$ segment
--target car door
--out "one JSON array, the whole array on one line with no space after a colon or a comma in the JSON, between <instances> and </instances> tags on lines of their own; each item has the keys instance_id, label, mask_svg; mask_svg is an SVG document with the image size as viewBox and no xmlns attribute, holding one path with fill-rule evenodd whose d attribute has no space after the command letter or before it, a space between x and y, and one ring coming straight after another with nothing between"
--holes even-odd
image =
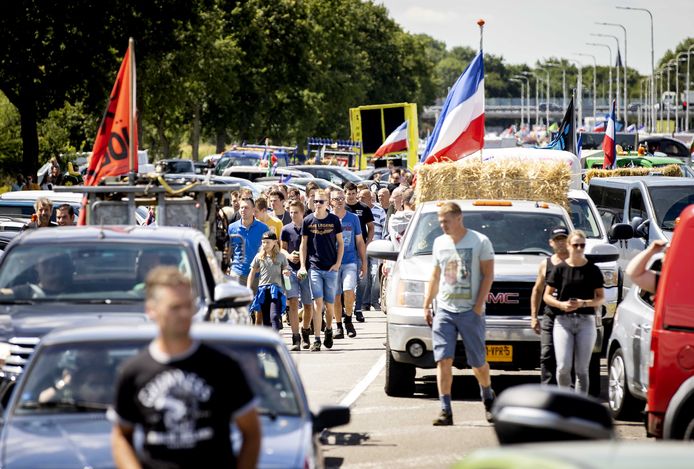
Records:
<instances>
[{"instance_id":1,"label":"car door","mask_svg":"<svg viewBox=\"0 0 694 469\"><path fill-rule=\"evenodd\" d=\"M646 206L646 200L641 188L632 186L627 193L626 207L624 215L625 222L630 223L636 231L635 218L640 218L644 221L648 219L649 215ZM628 264L634 257L645 249L647 245L647 240L636 235L632 238L627 240L619 241L622 246L619 260L620 266L624 271ZM625 286L631 287L631 280L625 276Z\"/></svg>"},{"instance_id":2,"label":"car door","mask_svg":"<svg viewBox=\"0 0 694 469\"><path fill-rule=\"evenodd\" d=\"M640 289L637 293L638 300L637 303L639 307L633 311L634 315L632 342L632 355L634 375L633 380L636 387L641 391L644 397L648 387L649 363L651 338L651 334L654 312L654 298L652 294L646 291Z\"/></svg>"}]
</instances>

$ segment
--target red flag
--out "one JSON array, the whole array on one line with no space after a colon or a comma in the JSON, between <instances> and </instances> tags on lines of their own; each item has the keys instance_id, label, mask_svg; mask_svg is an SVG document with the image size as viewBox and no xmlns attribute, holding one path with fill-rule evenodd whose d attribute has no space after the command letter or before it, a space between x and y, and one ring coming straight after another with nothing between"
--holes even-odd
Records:
<instances>
[{"instance_id":1,"label":"red flag","mask_svg":"<svg viewBox=\"0 0 694 469\"><path fill-rule=\"evenodd\" d=\"M616 161L617 157L616 152L616 146L615 123L616 119L615 106L615 100L612 101L611 112L608 120L602 145L604 153L604 158L603 169L614 169L616 166Z\"/></svg>"},{"instance_id":2,"label":"red flag","mask_svg":"<svg viewBox=\"0 0 694 469\"><path fill-rule=\"evenodd\" d=\"M129 153L129 143L132 135L134 151L137 151L137 123L135 105L135 74L134 53L131 61L131 52L129 47L125 55L110 96L109 102L98 131L89 161L85 182L86 186L96 186L104 177L128 174L130 168ZM86 199L79 216L79 225L86 223ZM137 156L133 155L133 170L137 171L138 165Z\"/></svg>"}]
</instances>

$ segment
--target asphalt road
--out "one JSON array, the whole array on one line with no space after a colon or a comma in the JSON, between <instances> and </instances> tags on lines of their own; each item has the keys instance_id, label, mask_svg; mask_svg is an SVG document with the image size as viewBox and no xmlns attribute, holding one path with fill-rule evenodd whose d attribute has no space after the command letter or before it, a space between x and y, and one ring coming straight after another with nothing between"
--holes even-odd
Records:
<instances>
[{"instance_id":1,"label":"asphalt road","mask_svg":"<svg viewBox=\"0 0 694 469\"><path fill-rule=\"evenodd\" d=\"M346 426L324 432L324 452L327 467L361 468L404 467L447 467L475 449L499 445L492 425L486 422L477 384L469 371L454 370L453 399L454 427L432 427L431 422L439 410L434 370L420 370L417 375L416 395L411 398L389 398L384 391L384 365L385 317L381 312L371 311L366 313L366 323L355 323L358 335L353 339L336 340L333 349L319 352L300 351L293 354L307 392L311 408L315 411L323 405L345 404L351 406L352 422ZM539 373L509 373L493 372L492 382L497 394L511 386L539 381ZM642 422L620 422L616 426L619 438L647 440ZM286 324L282 332L287 344L291 344L291 332ZM606 396L607 376L603 365L603 400Z\"/></svg>"}]
</instances>

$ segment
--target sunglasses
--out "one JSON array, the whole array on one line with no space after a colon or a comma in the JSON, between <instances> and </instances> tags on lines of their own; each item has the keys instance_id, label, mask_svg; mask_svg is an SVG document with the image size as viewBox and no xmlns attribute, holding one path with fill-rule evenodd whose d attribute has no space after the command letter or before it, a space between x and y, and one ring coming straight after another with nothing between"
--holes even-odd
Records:
<instances>
[{"instance_id":1,"label":"sunglasses","mask_svg":"<svg viewBox=\"0 0 694 469\"><path fill-rule=\"evenodd\" d=\"M339 202L345 201L345 198L343 197L335 197L337 198L333 198L330 200L337 201L341 201Z\"/></svg>"},{"instance_id":2,"label":"sunglasses","mask_svg":"<svg viewBox=\"0 0 694 469\"><path fill-rule=\"evenodd\" d=\"M315 199L314 202L314 203L318 204L322 204L326 203L326 200Z\"/></svg>"},{"instance_id":3,"label":"sunglasses","mask_svg":"<svg viewBox=\"0 0 694 469\"><path fill-rule=\"evenodd\" d=\"M584 249L586 245L585 243L571 243L571 246L575 248L577 248Z\"/></svg>"}]
</instances>

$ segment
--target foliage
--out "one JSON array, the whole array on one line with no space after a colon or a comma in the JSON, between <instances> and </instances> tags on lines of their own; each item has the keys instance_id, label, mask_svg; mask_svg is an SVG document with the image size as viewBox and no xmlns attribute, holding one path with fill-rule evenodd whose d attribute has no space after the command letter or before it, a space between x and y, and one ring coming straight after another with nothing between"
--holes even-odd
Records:
<instances>
[{"instance_id":1,"label":"foliage","mask_svg":"<svg viewBox=\"0 0 694 469\"><path fill-rule=\"evenodd\" d=\"M67 103L61 108L49 112L48 117L39 123L39 161L42 165L52 157L60 154L91 151L94 138L96 134L98 121L95 116L87 114L83 102L73 104Z\"/></svg>"},{"instance_id":2,"label":"foliage","mask_svg":"<svg viewBox=\"0 0 694 469\"><path fill-rule=\"evenodd\" d=\"M16 172L20 169L22 152L19 121L20 117L16 109L2 92L0 92L0 167L5 174L12 174Z\"/></svg>"}]
</instances>

